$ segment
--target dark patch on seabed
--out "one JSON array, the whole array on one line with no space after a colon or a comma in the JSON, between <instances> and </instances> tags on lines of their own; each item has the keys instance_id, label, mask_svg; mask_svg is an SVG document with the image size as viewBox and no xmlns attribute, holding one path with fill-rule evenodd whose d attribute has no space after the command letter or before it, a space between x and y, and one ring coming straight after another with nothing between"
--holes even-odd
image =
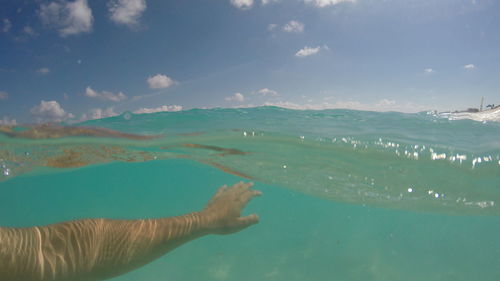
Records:
<instances>
[{"instance_id":1,"label":"dark patch on seabed","mask_svg":"<svg viewBox=\"0 0 500 281\"><path fill-rule=\"evenodd\" d=\"M37 139L54 139L66 137L77 136L100 137L104 137L119 138L135 140L148 140L161 137L161 135L144 135L132 134L104 128L94 127L72 126L62 126L54 124L39 124L41 125L22 126L24 127L0 125L0 132L10 137L16 138Z\"/></svg>"}]
</instances>

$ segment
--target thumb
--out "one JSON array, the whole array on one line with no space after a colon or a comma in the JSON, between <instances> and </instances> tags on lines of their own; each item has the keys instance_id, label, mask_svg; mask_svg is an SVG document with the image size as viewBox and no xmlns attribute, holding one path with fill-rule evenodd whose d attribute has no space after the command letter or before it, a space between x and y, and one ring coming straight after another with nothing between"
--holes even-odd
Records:
<instances>
[{"instance_id":1,"label":"thumb","mask_svg":"<svg viewBox=\"0 0 500 281\"><path fill-rule=\"evenodd\" d=\"M259 218L258 215L254 214L249 215L244 217L239 217L237 220L238 225L242 228L246 228L246 227L250 226L259 222Z\"/></svg>"}]
</instances>

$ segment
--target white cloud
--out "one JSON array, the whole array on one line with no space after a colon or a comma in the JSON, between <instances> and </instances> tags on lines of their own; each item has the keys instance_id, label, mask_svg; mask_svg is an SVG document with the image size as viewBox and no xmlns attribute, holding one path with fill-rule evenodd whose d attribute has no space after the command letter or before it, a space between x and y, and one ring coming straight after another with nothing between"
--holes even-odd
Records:
<instances>
[{"instance_id":1,"label":"white cloud","mask_svg":"<svg viewBox=\"0 0 500 281\"><path fill-rule=\"evenodd\" d=\"M259 90L255 93L265 96L277 96L278 94L278 92L267 88L264 88Z\"/></svg>"},{"instance_id":2,"label":"white cloud","mask_svg":"<svg viewBox=\"0 0 500 281\"><path fill-rule=\"evenodd\" d=\"M261 0L262 5L267 5L267 4L279 2L281 0Z\"/></svg>"},{"instance_id":3,"label":"white cloud","mask_svg":"<svg viewBox=\"0 0 500 281\"><path fill-rule=\"evenodd\" d=\"M182 106L178 105L165 105L155 108L141 108L137 110L133 111L133 113L138 114L150 113L165 112L171 112L180 111L184 108Z\"/></svg>"},{"instance_id":4,"label":"white cloud","mask_svg":"<svg viewBox=\"0 0 500 281\"><path fill-rule=\"evenodd\" d=\"M253 0L230 0L231 4L239 9L244 10L251 9L253 5Z\"/></svg>"},{"instance_id":5,"label":"white cloud","mask_svg":"<svg viewBox=\"0 0 500 281\"><path fill-rule=\"evenodd\" d=\"M308 105L299 105L299 104L287 101L280 101L276 102L266 102L262 105L267 106L274 106L286 108L291 109L297 109L301 110L310 109Z\"/></svg>"},{"instance_id":6,"label":"white cloud","mask_svg":"<svg viewBox=\"0 0 500 281\"><path fill-rule=\"evenodd\" d=\"M167 76L162 74L157 74L151 77L151 75L147 80L148 84L151 89L158 89L167 88L173 85L175 82L174 80Z\"/></svg>"},{"instance_id":7,"label":"white cloud","mask_svg":"<svg viewBox=\"0 0 500 281\"><path fill-rule=\"evenodd\" d=\"M59 0L46 4L41 4L38 14L43 24L55 28L59 31L60 36L65 37L67 36L85 32L91 32L93 20L92 12L88 5L87 0L77 0L70 2L63 0Z\"/></svg>"},{"instance_id":8,"label":"white cloud","mask_svg":"<svg viewBox=\"0 0 500 281\"><path fill-rule=\"evenodd\" d=\"M12 26L11 21L9 19L5 18L4 20L3 18L3 23L2 32L6 33L9 32Z\"/></svg>"},{"instance_id":9,"label":"white cloud","mask_svg":"<svg viewBox=\"0 0 500 281\"><path fill-rule=\"evenodd\" d=\"M249 104L239 104L230 106L227 108L252 108L260 106L263 106L261 105L256 105L251 103ZM223 106L218 106L221 107Z\"/></svg>"},{"instance_id":10,"label":"white cloud","mask_svg":"<svg viewBox=\"0 0 500 281\"><path fill-rule=\"evenodd\" d=\"M7 99L9 95L8 93L4 91L0 91L0 100L5 100Z\"/></svg>"},{"instance_id":11,"label":"white cloud","mask_svg":"<svg viewBox=\"0 0 500 281\"><path fill-rule=\"evenodd\" d=\"M17 125L17 121L14 119L9 118L11 117L5 116L2 118L4 119L0 119L0 125L7 126L13 126Z\"/></svg>"},{"instance_id":12,"label":"white cloud","mask_svg":"<svg viewBox=\"0 0 500 281\"><path fill-rule=\"evenodd\" d=\"M35 106L31 108L30 113L36 118L37 122L60 122L70 118L74 118L74 115L65 111L60 105L57 101L46 101L42 100L39 105Z\"/></svg>"},{"instance_id":13,"label":"white cloud","mask_svg":"<svg viewBox=\"0 0 500 281\"><path fill-rule=\"evenodd\" d=\"M38 68L37 73L44 75L48 74L50 73L50 69L46 67L44 67L39 69Z\"/></svg>"},{"instance_id":14,"label":"white cloud","mask_svg":"<svg viewBox=\"0 0 500 281\"><path fill-rule=\"evenodd\" d=\"M378 107L388 107L392 106L396 104L396 101L393 100L383 99L379 101L375 104Z\"/></svg>"},{"instance_id":15,"label":"white cloud","mask_svg":"<svg viewBox=\"0 0 500 281\"><path fill-rule=\"evenodd\" d=\"M314 48L312 47L305 46L305 47L299 50L295 55L297 57L305 57L316 54L320 51L321 47L318 47L320 46Z\"/></svg>"},{"instance_id":16,"label":"white cloud","mask_svg":"<svg viewBox=\"0 0 500 281\"><path fill-rule=\"evenodd\" d=\"M292 20L291 20L283 26L283 30L286 32L294 32L299 33L304 31L304 24L298 21Z\"/></svg>"},{"instance_id":17,"label":"white cloud","mask_svg":"<svg viewBox=\"0 0 500 281\"><path fill-rule=\"evenodd\" d=\"M83 114L78 121L80 122L88 120L100 119L105 118L111 117L119 115L119 114L115 112L113 107L109 107L104 109L98 108L94 108L90 109L88 114L86 113Z\"/></svg>"},{"instance_id":18,"label":"white cloud","mask_svg":"<svg viewBox=\"0 0 500 281\"><path fill-rule=\"evenodd\" d=\"M115 112L113 107L109 107L105 109L98 108L94 108L90 110L90 118L93 119L98 119L116 116L119 115Z\"/></svg>"},{"instance_id":19,"label":"white cloud","mask_svg":"<svg viewBox=\"0 0 500 281\"><path fill-rule=\"evenodd\" d=\"M228 101L243 102L245 100L244 96L240 93L235 93L234 95L226 97L225 100Z\"/></svg>"},{"instance_id":20,"label":"white cloud","mask_svg":"<svg viewBox=\"0 0 500 281\"><path fill-rule=\"evenodd\" d=\"M357 0L304 0L305 3L311 4L317 7L324 8L324 7L336 5L343 2L354 2Z\"/></svg>"},{"instance_id":21,"label":"white cloud","mask_svg":"<svg viewBox=\"0 0 500 281\"><path fill-rule=\"evenodd\" d=\"M139 25L139 21L142 14L146 9L147 5L145 0L113 0L108 2L108 6L110 14L110 19L114 22L118 24L122 24L131 27L135 27Z\"/></svg>"},{"instance_id":22,"label":"white cloud","mask_svg":"<svg viewBox=\"0 0 500 281\"><path fill-rule=\"evenodd\" d=\"M400 104L393 100L386 99L382 99L374 103L364 103L357 101L343 101L316 103L317 104L308 103L300 104L288 101L268 102L264 103L265 106L275 106L292 109L303 110L313 110L336 109L350 109L357 110L380 111L387 111L410 112L417 112L430 109L430 108L419 105L414 104L410 102L402 104Z\"/></svg>"},{"instance_id":23,"label":"white cloud","mask_svg":"<svg viewBox=\"0 0 500 281\"><path fill-rule=\"evenodd\" d=\"M473 64L466 64L468 65L464 65L463 68L468 70L472 70L476 68L477 67Z\"/></svg>"},{"instance_id":24,"label":"white cloud","mask_svg":"<svg viewBox=\"0 0 500 281\"><path fill-rule=\"evenodd\" d=\"M425 72L430 74L431 73L435 73L435 70L431 68L428 68L424 69Z\"/></svg>"},{"instance_id":25,"label":"white cloud","mask_svg":"<svg viewBox=\"0 0 500 281\"><path fill-rule=\"evenodd\" d=\"M35 31L34 29L29 26L25 26L23 29L23 32L32 37L34 37L38 35Z\"/></svg>"},{"instance_id":26,"label":"white cloud","mask_svg":"<svg viewBox=\"0 0 500 281\"><path fill-rule=\"evenodd\" d=\"M121 92L115 94L111 92L106 91L98 92L94 90L89 86L90 87L87 87L85 92L84 95L90 98L94 98L103 100L108 101L118 102L123 100L127 98L127 96Z\"/></svg>"},{"instance_id":27,"label":"white cloud","mask_svg":"<svg viewBox=\"0 0 500 281\"><path fill-rule=\"evenodd\" d=\"M269 24L267 29L269 30L267 31L271 31L275 30L278 25L276 24Z\"/></svg>"},{"instance_id":28,"label":"white cloud","mask_svg":"<svg viewBox=\"0 0 500 281\"><path fill-rule=\"evenodd\" d=\"M94 108L90 109L88 113L85 113L80 116L80 119L77 120L77 122L83 122L83 121L99 119L111 117L119 115L115 111L113 107L109 107L104 109L98 108Z\"/></svg>"}]
</instances>

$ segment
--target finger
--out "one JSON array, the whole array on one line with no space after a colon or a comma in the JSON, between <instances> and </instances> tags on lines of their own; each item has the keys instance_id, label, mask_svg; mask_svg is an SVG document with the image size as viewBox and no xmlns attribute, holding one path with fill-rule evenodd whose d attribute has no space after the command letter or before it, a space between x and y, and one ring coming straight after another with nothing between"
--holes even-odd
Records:
<instances>
[{"instance_id":1,"label":"finger","mask_svg":"<svg viewBox=\"0 0 500 281\"><path fill-rule=\"evenodd\" d=\"M247 190L246 192L242 194L242 200L245 204L249 202L252 198L263 195L262 194L262 192L257 190Z\"/></svg>"},{"instance_id":2,"label":"finger","mask_svg":"<svg viewBox=\"0 0 500 281\"><path fill-rule=\"evenodd\" d=\"M252 214L247 216L238 218L237 220L239 225L244 228L250 226L259 222L259 218L258 215L254 214Z\"/></svg>"},{"instance_id":3,"label":"finger","mask_svg":"<svg viewBox=\"0 0 500 281\"><path fill-rule=\"evenodd\" d=\"M208 204L210 204L215 200L221 196L227 189L228 188L227 185L224 185L220 187L212 197L209 202Z\"/></svg>"},{"instance_id":4,"label":"finger","mask_svg":"<svg viewBox=\"0 0 500 281\"><path fill-rule=\"evenodd\" d=\"M253 198L262 195L262 192L255 190L247 190L246 192L241 195L240 196L238 200L239 205L238 208L240 211L241 212L251 200Z\"/></svg>"},{"instance_id":5,"label":"finger","mask_svg":"<svg viewBox=\"0 0 500 281\"><path fill-rule=\"evenodd\" d=\"M234 189L237 190L241 190L243 187L245 183L242 181L237 182L234 186Z\"/></svg>"},{"instance_id":6,"label":"finger","mask_svg":"<svg viewBox=\"0 0 500 281\"><path fill-rule=\"evenodd\" d=\"M250 186L242 181L240 181L229 188L231 192L234 196L238 197L250 187L251 185Z\"/></svg>"},{"instance_id":7,"label":"finger","mask_svg":"<svg viewBox=\"0 0 500 281\"><path fill-rule=\"evenodd\" d=\"M213 198L217 198L218 197L227 190L227 185L224 185L222 186L218 189L213 197Z\"/></svg>"},{"instance_id":8,"label":"finger","mask_svg":"<svg viewBox=\"0 0 500 281\"><path fill-rule=\"evenodd\" d=\"M228 191L234 192L240 189L241 183L242 185L242 182L238 182L228 188Z\"/></svg>"},{"instance_id":9,"label":"finger","mask_svg":"<svg viewBox=\"0 0 500 281\"><path fill-rule=\"evenodd\" d=\"M251 182L246 183L242 182L240 182L239 189L241 192L245 192L250 189L253 185L253 183Z\"/></svg>"}]
</instances>

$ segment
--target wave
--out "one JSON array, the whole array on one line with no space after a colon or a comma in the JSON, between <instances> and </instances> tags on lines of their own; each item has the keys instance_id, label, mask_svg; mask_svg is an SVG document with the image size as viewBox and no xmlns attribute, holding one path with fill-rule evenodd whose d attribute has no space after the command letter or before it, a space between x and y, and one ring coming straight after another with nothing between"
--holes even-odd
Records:
<instances>
[{"instance_id":1,"label":"wave","mask_svg":"<svg viewBox=\"0 0 500 281\"><path fill-rule=\"evenodd\" d=\"M457 214L500 215L498 184L500 180L500 128L498 123L485 124L463 120L452 121L423 114L382 113L344 110L301 111L269 107L245 109L217 109L121 116L85 122L76 127L36 128L11 128L15 133L0 134L0 180L9 180L21 175L58 173L91 165L115 162L174 161L178 159L189 159L240 177L293 189L304 193L334 201L408 210ZM28 136L42 136L37 139Z\"/></svg>"},{"instance_id":2,"label":"wave","mask_svg":"<svg viewBox=\"0 0 500 281\"><path fill-rule=\"evenodd\" d=\"M489 110L478 112L464 112L444 113L440 113L439 115L450 120L463 120L467 119L480 122L500 122L500 107L497 107L497 108Z\"/></svg>"}]
</instances>

